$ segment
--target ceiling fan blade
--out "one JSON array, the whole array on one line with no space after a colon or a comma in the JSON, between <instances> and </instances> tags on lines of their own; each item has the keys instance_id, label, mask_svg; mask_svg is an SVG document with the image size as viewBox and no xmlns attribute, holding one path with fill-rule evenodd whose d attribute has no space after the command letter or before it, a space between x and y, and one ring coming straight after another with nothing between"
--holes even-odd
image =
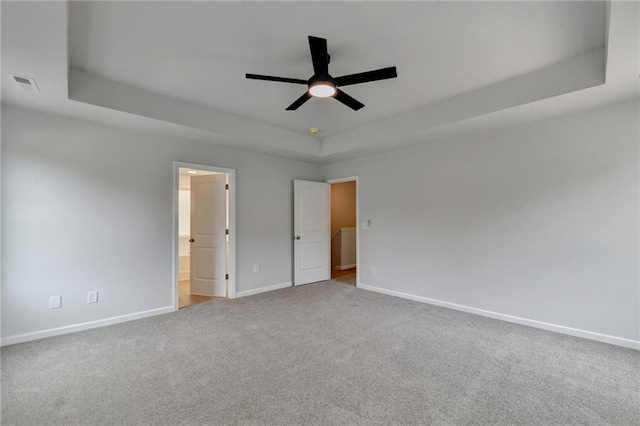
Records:
<instances>
[{"instance_id":1,"label":"ceiling fan blade","mask_svg":"<svg viewBox=\"0 0 640 426\"><path fill-rule=\"evenodd\" d=\"M335 95L335 99L339 101L345 105L351 108L356 111L364 107L365 105L338 89L337 90L337 94Z\"/></svg>"},{"instance_id":2,"label":"ceiling fan blade","mask_svg":"<svg viewBox=\"0 0 640 426\"><path fill-rule=\"evenodd\" d=\"M308 36L310 48L314 71L315 75L321 74L325 75L328 74L328 63L329 61L327 49L327 43L326 39L321 38L312 36Z\"/></svg>"},{"instance_id":3,"label":"ceiling fan blade","mask_svg":"<svg viewBox=\"0 0 640 426\"><path fill-rule=\"evenodd\" d=\"M396 78L397 76L397 71L395 66L386 68L348 75L342 76L335 79L338 86L343 86L362 83L381 80L385 79Z\"/></svg>"},{"instance_id":4,"label":"ceiling fan blade","mask_svg":"<svg viewBox=\"0 0 640 426\"><path fill-rule=\"evenodd\" d=\"M269 76L263 75L251 74L247 73L246 76L247 79L251 79L271 81L290 83L301 84L308 84L308 80L297 79L282 77Z\"/></svg>"},{"instance_id":5,"label":"ceiling fan blade","mask_svg":"<svg viewBox=\"0 0 640 426\"><path fill-rule=\"evenodd\" d=\"M289 106L285 109L288 110L296 110L308 100L312 97L311 96L308 92L305 92L304 94L295 101Z\"/></svg>"}]
</instances>

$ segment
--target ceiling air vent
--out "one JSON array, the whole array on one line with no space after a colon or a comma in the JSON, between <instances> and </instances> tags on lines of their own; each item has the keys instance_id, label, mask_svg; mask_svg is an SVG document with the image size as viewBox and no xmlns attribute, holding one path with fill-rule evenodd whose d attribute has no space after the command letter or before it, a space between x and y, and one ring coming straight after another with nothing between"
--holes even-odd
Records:
<instances>
[{"instance_id":1,"label":"ceiling air vent","mask_svg":"<svg viewBox=\"0 0 640 426\"><path fill-rule=\"evenodd\" d=\"M9 74L13 80L16 85L27 92L31 92L40 93L40 91L34 79L28 77L15 75L13 74Z\"/></svg>"}]
</instances>

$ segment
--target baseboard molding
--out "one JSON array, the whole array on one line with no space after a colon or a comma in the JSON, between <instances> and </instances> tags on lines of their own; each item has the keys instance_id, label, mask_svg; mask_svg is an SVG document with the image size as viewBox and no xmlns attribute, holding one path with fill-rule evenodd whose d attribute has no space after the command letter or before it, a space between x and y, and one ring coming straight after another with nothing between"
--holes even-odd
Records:
<instances>
[{"instance_id":1,"label":"baseboard molding","mask_svg":"<svg viewBox=\"0 0 640 426\"><path fill-rule=\"evenodd\" d=\"M236 294L236 298L248 296L262 293L276 290L284 288L291 287L293 282L284 282L268 286L255 289L238 292Z\"/></svg>"},{"instance_id":2,"label":"baseboard molding","mask_svg":"<svg viewBox=\"0 0 640 426\"><path fill-rule=\"evenodd\" d=\"M358 283L357 287L362 289L411 300L442 307L491 318L559 333L592 340L638 350L640 350L640 341L613 336L544 322L529 319L485 310L472 307L424 297L382 288Z\"/></svg>"},{"instance_id":3,"label":"baseboard molding","mask_svg":"<svg viewBox=\"0 0 640 426\"><path fill-rule=\"evenodd\" d=\"M335 265L334 268L336 270L345 270L352 269L356 268L357 265L355 264L351 264L349 265Z\"/></svg>"},{"instance_id":4,"label":"baseboard molding","mask_svg":"<svg viewBox=\"0 0 640 426\"><path fill-rule=\"evenodd\" d=\"M174 310L173 305L161 308L155 309L98 320L76 324L34 332L5 337L0 340L0 346L4 346L31 341L49 337L71 333L120 323L162 314L173 312Z\"/></svg>"}]
</instances>

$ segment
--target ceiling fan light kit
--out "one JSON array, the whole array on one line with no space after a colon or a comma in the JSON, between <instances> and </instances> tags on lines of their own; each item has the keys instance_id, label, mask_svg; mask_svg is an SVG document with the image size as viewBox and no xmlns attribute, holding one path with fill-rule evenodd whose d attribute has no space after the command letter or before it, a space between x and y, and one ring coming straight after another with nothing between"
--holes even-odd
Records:
<instances>
[{"instance_id":1,"label":"ceiling fan light kit","mask_svg":"<svg viewBox=\"0 0 640 426\"><path fill-rule=\"evenodd\" d=\"M304 94L290 105L286 110L296 110L312 97L326 98L333 97L340 102L356 111L365 106L361 103L337 88L343 86L393 78L397 77L396 66L333 78L328 71L328 65L330 61L330 57L327 51L327 43L326 39L312 36L308 36L314 71L314 75L308 80L253 74L246 74L247 79L263 80L307 85L308 89Z\"/></svg>"},{"instance_id":2,"label":"ceiling fan light kit","mask_svg":"<svg viewBox=\"0 0 640 426\"><path fill-rule=\"evenodd\" d=\"M337 89L335 84L330 81L318 80L309 84L309 88L308 90L311 96L320 98L333 97L337 93Z\"/></svg>"}]
</instances>

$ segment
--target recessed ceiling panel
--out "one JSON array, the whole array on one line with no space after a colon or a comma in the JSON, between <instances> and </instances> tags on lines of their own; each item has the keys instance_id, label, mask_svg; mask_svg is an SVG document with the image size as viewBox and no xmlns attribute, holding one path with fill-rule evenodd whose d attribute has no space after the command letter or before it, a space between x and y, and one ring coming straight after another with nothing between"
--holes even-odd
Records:
<instances>
[{"instance_id":1,"label":"recessed ceiling panel","mask_svg":"<svg viewBox=\"0 0 640 426\"><path fill-rule=\"evenodd\" d=\"M312 126L322 129L323 138L425 105L549 66L603 48L605 37L605 4L601 2L543 2L69 2L69 53L71 67L111 80L206 107L223 110L303 133ZM345 87L344 91L367 106L356 112L331 99L312 99L295 111L284 110L305 91L305 86L245 79L245 73L275 75L307 80L313 73L307 38L308 34L326 38L331 59L328 71L335 76L397 65L399 78Z\"/></svg>"}]
</instances>

